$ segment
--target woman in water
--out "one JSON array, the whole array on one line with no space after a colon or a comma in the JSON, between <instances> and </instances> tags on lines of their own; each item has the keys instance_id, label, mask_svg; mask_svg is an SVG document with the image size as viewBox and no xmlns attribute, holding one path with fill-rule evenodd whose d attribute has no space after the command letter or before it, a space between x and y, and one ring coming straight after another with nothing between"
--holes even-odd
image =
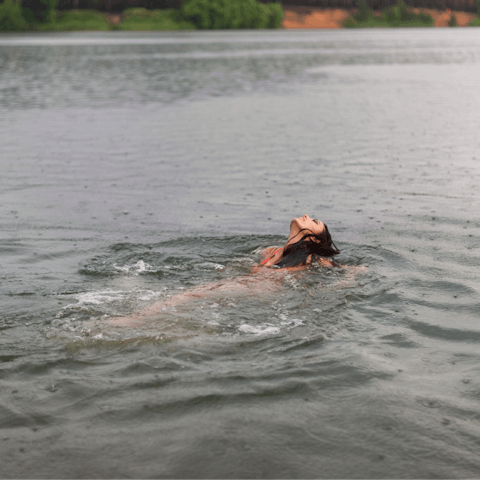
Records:
<instances>
[{"instance_id":1,"label":"woman in water","mask_svg":"<svg viewBox=\"0 0 480 480\"><path fill-rule=\"evenodd\" d=\"M312 219L307 214L302 217L295 218L291 221L289 238L283 247L270 247L263 251L264 260L260 264L261 266L294 269L304 268L309 265L315 260L323 266L338 266L328 257L332 257L340 253L333 242L327 226L323 223L316 219Z\"/></svg>"},{"instance_id":2,"label":"woman in water","mask_svg":"<svg viewBox=\"0 0 480 480\"><path fill-rule=\"evenodd\" d=\"M137 314L125 317L112 318L109 323L113 325L124 326L136 326L159 315L168 308L183 304L196 299L233 294L241 294L254 295L260 292L275 291L281 286L278 273L301 270L315 263L323 267L344 267L333 262L333 257L340 253L333 241L326 225L318 220L305 215L294 219L290 222L290 233L287 241L283 247L269 247L262 252L263 259L260 264L252 268L253 275L246 277L219 282L194 288L152 305L144 309Z\"/></svg>"}]
</instances>

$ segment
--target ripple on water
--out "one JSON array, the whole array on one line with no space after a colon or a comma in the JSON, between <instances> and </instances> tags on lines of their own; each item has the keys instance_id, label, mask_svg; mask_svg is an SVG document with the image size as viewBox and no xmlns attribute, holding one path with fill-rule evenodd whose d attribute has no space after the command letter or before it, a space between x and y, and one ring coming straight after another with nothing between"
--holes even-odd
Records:
<instances>
[{"instance_id":1,"label":"ripple on water","mask_svg":"<svg viewBox=\"0 0 480 480\"><path fill-rule=\"evenodd\" d=\"M423 477L477 478L479 473L478 292L478 189L479 35L475 29L359 29L352 31L108 32L0 36L0 107L2 241L0 245L1 275L0 349L2 473L7 477L255 478L260 477L400 478ZM283 277L277 290L260 295L225 295L169 309L145 324L126 328L107 324L112 317L128 315L191 287L235 278L244 282L262 247L283 244L291 217L308 212L326 221L342 253L338 262L368 268L367 273L350 275L351 270L315 270Z\"/></svg>"},{"instance_id":2,"label":"ripple on water","mask_svg":"<svg viewBox=\"0 0 480 480\"><path fill-rule=\"evenodd\" d=\"M255 284L250 296L241 290L238 294L234 292L220 293L211 299L198 299L186 305L171 306L142 325L127 328L110 326L108 322L109 318L119 316L138 311L145 306L171 298L177 293L184 291L184 287L168 287L160 281L155 289L141 288L142 282L141 275L131 275L132 270L141 274L147 270L147 264L140 260L125 268L119 269L121 278L129 279L129 290L109 288L102 290L60 295L61 301L77 300L66 304L51 322L45 333L51 338L62 338L68 341L84 341L94 343L102 341L151 337L158 340L199 337L204 335L224 338L234 336L256 337L261 336L323 336L327 338L335 333L344 319L337 308L344 305L345 293L355 287L357 282L352 278L345 279L345 272L314 269L307 273L280 275L274 291L256 297ZM205 284L216 277L216 285L243 274L243 266L235 259L220 270L218 263L208 261L199 263L193 271L197 282L203 279ZM174 280L173 285L181 285L187 274L190 282L192 270L180 268L172 273ZM255 259L246 257L251 265Z\"/></svg>"}]
</instances>

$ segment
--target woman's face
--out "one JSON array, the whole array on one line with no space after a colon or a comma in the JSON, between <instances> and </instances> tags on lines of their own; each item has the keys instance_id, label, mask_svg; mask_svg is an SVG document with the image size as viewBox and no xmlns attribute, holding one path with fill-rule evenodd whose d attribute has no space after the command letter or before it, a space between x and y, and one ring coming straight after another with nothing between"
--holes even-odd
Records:
<instances>
[{"instance_id":1,"label":"woman's face","mask_svg":"<svg viewBox=\"0 0 480 480\"><path fill-rule=\"evenodd\" d=\"M310 218L308 215L303 215L305 216L295 218L291 221L290 228L290 232L289 239L287 244L297 242L300 238L297 234L302 230L308 230L312 232L317 235L323 232L325 228L323 223L315 219Z\"/></svg>"}]
</instances>

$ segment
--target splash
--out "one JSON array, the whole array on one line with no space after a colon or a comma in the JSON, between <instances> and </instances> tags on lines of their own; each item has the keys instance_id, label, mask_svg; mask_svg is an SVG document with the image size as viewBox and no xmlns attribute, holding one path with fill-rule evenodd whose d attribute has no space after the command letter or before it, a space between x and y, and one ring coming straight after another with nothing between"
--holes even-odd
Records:
<instances>
[{"instance_id":1,"label":"splash","mask_svg":"<svg viewBox=\"0 0 480 480\"><path fill-rule=\"evenodd\" d=\"M241 333L257 335L276 335L280 333L280 328L275 326L272 324L266 324L254 326L246 324L243 324L238 327L238 329Z\"/></svg>"},{"instance_id":2,"label":"splash","mask_svg":"<svg viewBox=\"0 0 480 480\"><path fill-rule=\"evenodd\" d=\"M114 268L119 271L126 273L133 273L134 275L138 275L145 272L150 272L154 273L159 271L151 265L147 263L142 260L140 260L133 265L129 265L119 266L114 263Z\"/></svg>"}]
</instances>

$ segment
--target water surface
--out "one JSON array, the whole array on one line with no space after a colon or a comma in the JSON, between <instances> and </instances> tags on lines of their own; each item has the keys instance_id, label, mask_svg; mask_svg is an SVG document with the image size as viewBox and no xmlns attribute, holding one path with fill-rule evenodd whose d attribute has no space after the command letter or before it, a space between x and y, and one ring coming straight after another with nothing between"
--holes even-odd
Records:
<instances>
[{"instance_id":1,"label":"water surface","mask_svg":"<svg viewBox=\"0 0 480 480\"><path fill-rule=\"evenodd\" d=\"M138 33L115 32L0 36L1 295L0 330L0 476L20 478L166 477L175 478L466 478L480 475L479 292L479 129L480 39L476 29L400 29L396 30ZM367 266L366 273L319 269L280 277L277 289L246 296L232 294L193 302L136 328L111 327L107 322L110 317L128 314L194 286L235 278L247 283L260 248L284 243L291 218L306 213L327 222L346 266Z\"/></svg>"}]
</instances>

